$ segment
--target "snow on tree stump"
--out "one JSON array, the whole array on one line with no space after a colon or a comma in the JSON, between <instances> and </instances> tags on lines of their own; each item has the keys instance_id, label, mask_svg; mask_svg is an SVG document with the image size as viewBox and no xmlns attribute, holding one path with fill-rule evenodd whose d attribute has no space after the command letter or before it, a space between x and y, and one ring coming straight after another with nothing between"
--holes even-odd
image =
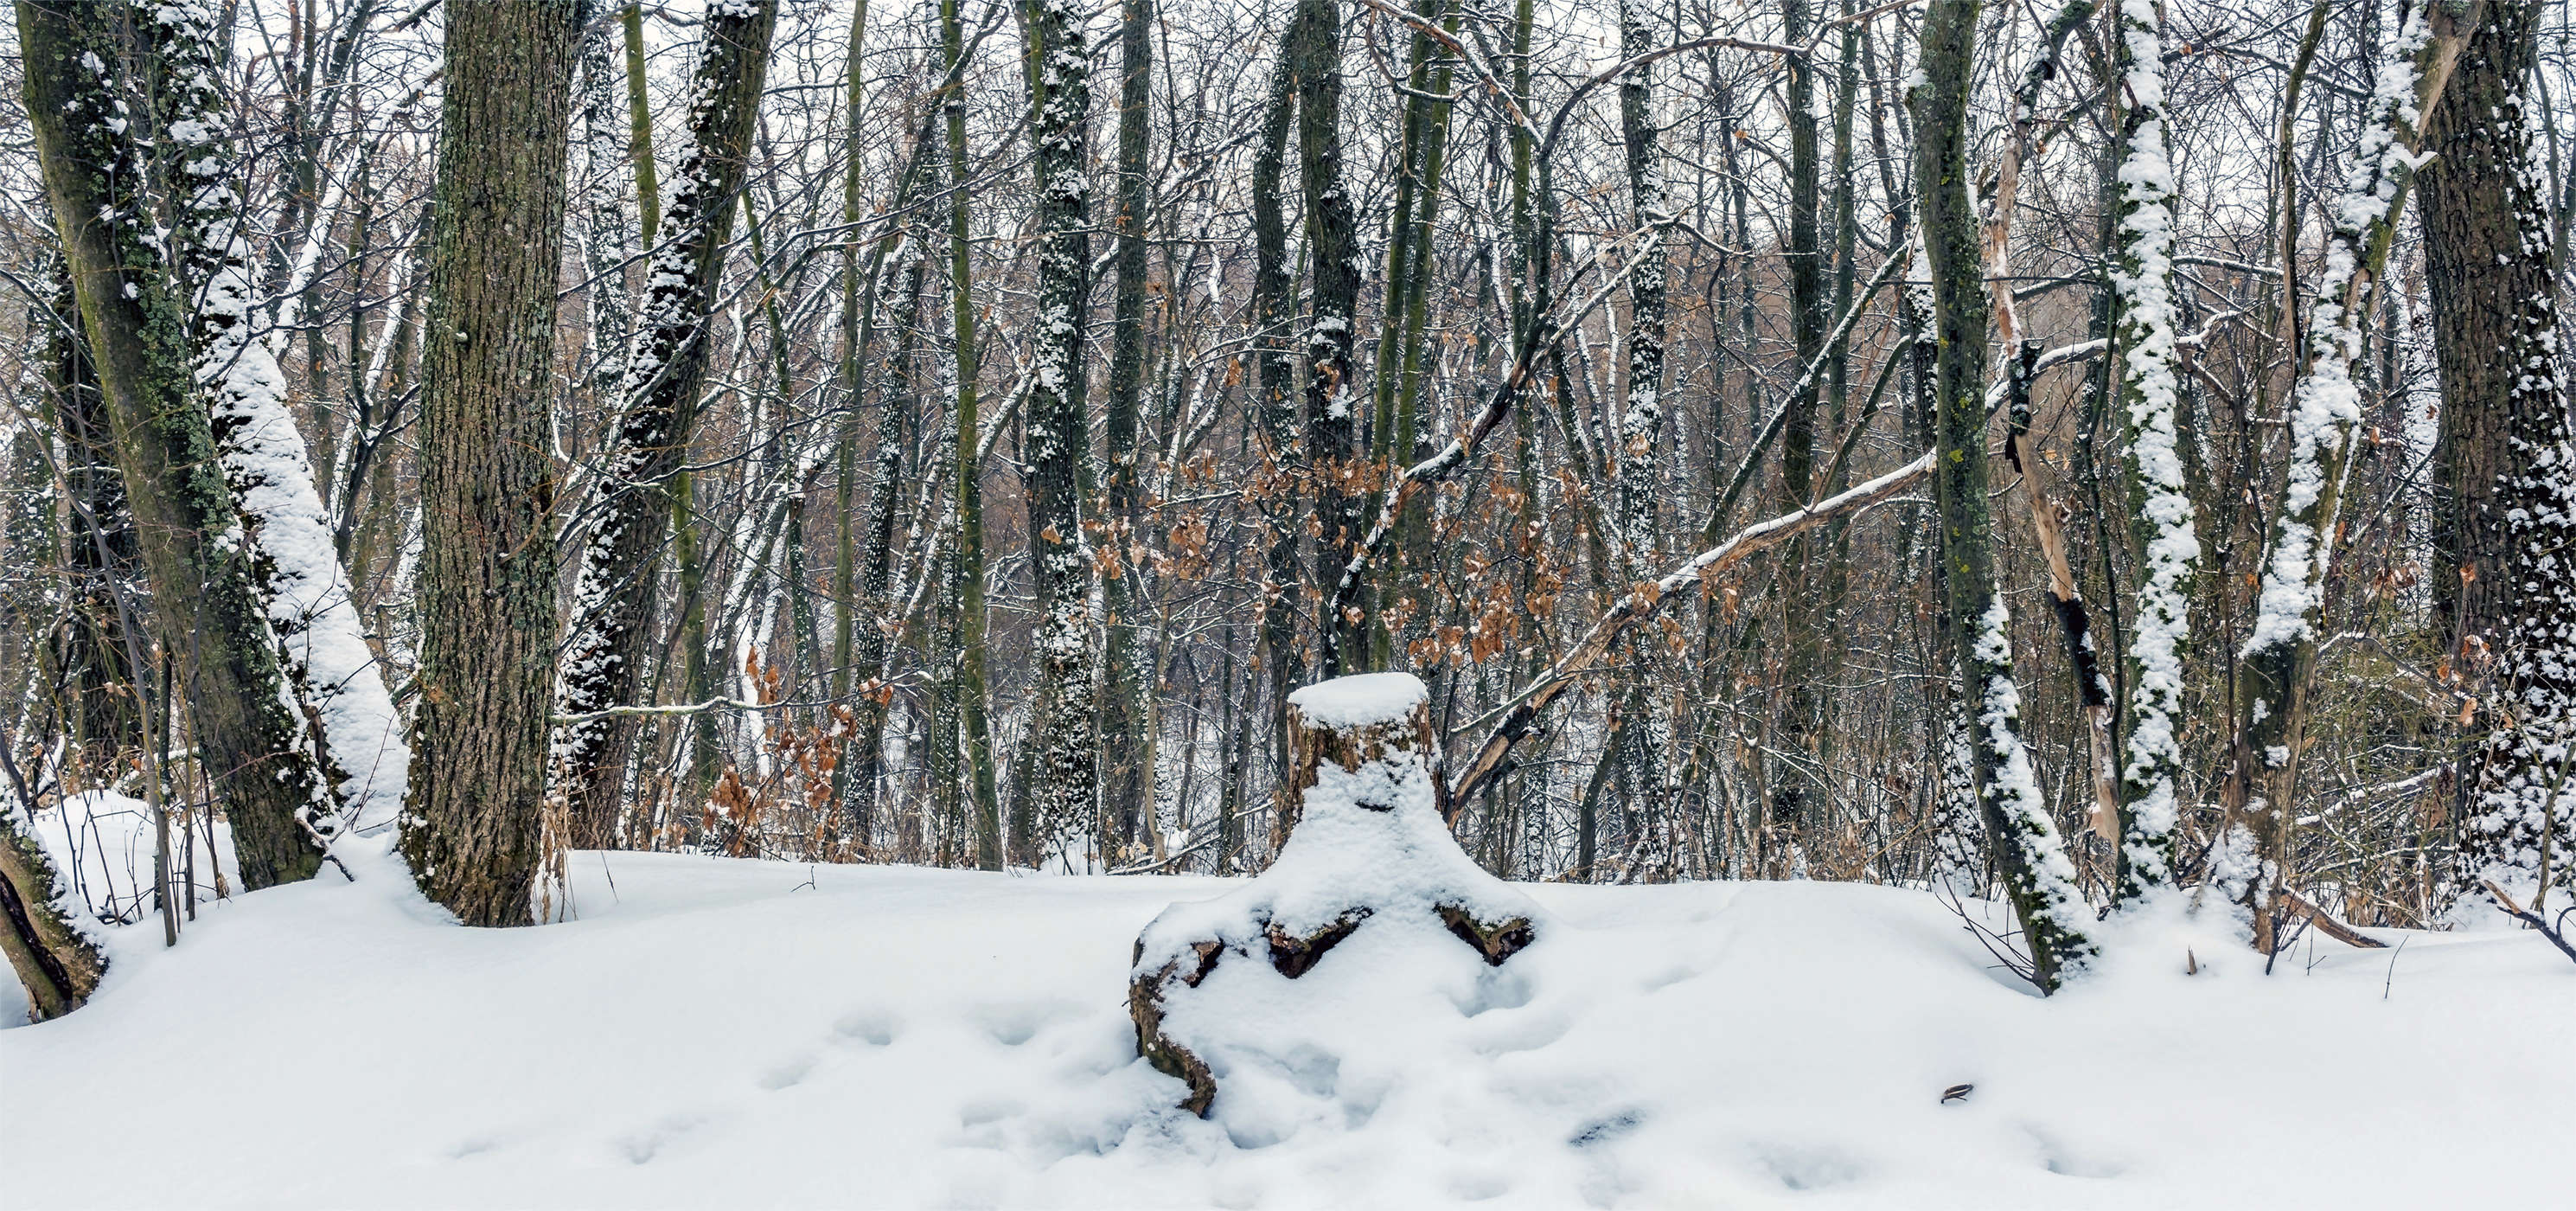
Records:
<instances>
[{"instance_id":1,"label":"snow on tree stump","mask_svg":"<svg viewBox=\"0 0 2576 1211\"><path fill-rule=\"evenodd\" d=\"M1439 811L1427 691L1417 677L1398 673L1337 678L1298 690L1288 701L1292 759L1284 815L1287 835L1273 866L1238 890L1214 900L1171 905L1139 935L1131 969L1130 1006L1142 1057L1189 1087L1180 1107L1206 1118L1230 1070L1278 1070L1284 1054L1331 1057L1333 1038L1300 1039L1337 1008L1351 1009L1392 985L1435 981L1472 984L1483 969L1498 968L1536 940L1542 916L1533 902L1476 866L1452 838ZM1336 952L1353 956L1308 980Z\"/></svg>"}]
</instances>

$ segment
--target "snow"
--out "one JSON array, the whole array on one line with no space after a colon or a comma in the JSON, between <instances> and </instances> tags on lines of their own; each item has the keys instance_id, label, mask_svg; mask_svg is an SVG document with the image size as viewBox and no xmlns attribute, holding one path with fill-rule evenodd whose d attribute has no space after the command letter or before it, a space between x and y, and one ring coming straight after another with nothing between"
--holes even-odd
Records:
<instances>
[{"instance_id":1,"label":"snow","mask_svg":"<svg viewBox=\"0 0 2576 1211\"><path fill-rule=\"evenodd\" d=\"M1050 878L584 851L571 862L584 920L529 930L460 930L394 877L299 884L211 905L172 951L151 922L129 928L98 998L64 1020L0 1033L10 1203L46 1207L1435 1207L2016 1207L2546 1205L2561 1185L2567 1108L2533 1092L2576 1087L2576 1037L2560 1029L2576 970L2531 934L2409 935L2402 955L2306 943L2266 979L2256 958L2218 937L2155 936L2045 1002L2015 986L1930 894L1823 882L1520 888L1550 915L1549 937L1498 970L1441 963L1375 1004L1390 1044L1274 1077L1276 1142L1245 1136L1170 1108L1181 1086L1136 1061L1122 994L1131 940L1164 905L1243 885L1205 878ZM290 1123L294 1163L248 1168L238 1158L272 1153ZM1299 985L1319 992L1344 954L1336 950ZM137 1119L143 1098L179 1114L176 1125Z\"/></svg>"},{"instance_id":2,"label":"snow","mask_svg":"<svg viewBox=\"0 0 2576 1211\"><path fill-rule=\"evenodd\" d=\"M1429 697L1426 686L1411 673L1393 672L1340 677L1306 686L1291 693L1289 700L1311 723L1338 730L1402 720Z\"/></svg>"},{"instance_id":3,"label":"snow","mask_svg":"<svg viewBox=\"0 0 2576 1211\"><path fill-rule=\"evenodd\" d=\"M74 794L35 818L31 829L57 876L56 908L75 923L91 920L130 923L155 919L156 906L150 902L159 829L151 808L144 801L108 791L95 790ZM236 890L242 885L228 824L174 812L170 820L175 878L193 873L202 909L216 895L218 863L223 887ZM93 931L93 937L111 937L119 931L104 927Z\"/></svg>"}]
</instances>

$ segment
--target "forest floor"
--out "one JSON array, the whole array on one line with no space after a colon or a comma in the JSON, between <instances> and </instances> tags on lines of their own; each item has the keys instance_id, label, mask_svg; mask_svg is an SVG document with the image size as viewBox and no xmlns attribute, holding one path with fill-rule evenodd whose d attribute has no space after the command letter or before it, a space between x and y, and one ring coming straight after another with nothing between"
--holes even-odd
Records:
<instances>
[{"instance_id":1,"label":"forest floor","mask_svg":"<svg viewBox=\"0 0 2576 1211\"><path fill-rule=\"evenodd\" d=\"M574 862L578 921L530 930L455 929L385 865L207 907L176 949L162 950L157 921L118 929L109 981L89 1006L57 1022L0 1033L0 1201L21 1208L1427 1207L1651 1208L2541 1207L2564 1197L2576 1111L2576 967L2530 933L2381 934L2403 952L2303 940L2272 975L2216 935L2157 934L2046 1002L2004 973L1946 904L1919 891L1817 882L1526 888L1555 918L1507 969L1407 990L1407 970L1386 968L1383 1026L1403 1046L1344 1057L1299 1053L1203 1121L1171 1109L1182 1087L1136 1060L1124 992L1132 940L1166 903L1213 896L1228 883L1207 878L1069 878L583 852Z\"/></svg>"}]
</instances>

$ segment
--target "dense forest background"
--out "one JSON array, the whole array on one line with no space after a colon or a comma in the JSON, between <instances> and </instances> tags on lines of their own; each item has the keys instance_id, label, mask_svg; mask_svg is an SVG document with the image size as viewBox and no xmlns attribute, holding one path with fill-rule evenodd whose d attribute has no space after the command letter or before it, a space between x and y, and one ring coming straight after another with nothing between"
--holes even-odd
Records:
<instances>
[{"instance_id":1,"label":"dense forest background","mask_svg":"<svg viewBox=\"0 0 2576 1211\"><path fill-rule=\"evenodd\" d=\"M2400 4L1565 3L1371 0L473 5L359 0L212 0L176 5L19 5L0 124L0 383L0 744L26 821L93 787L149 799L210 839L221 813L252 884L316 870L317 842L400 827L422 885L472 922L550 915L568 849L633 847L789 858L1119 872L1260 870L1286 835L1287 692L1326 675L1407 670L1427 682L1455 835L1496 875L1596 882L1798 877L2011 892L2036 950L2081 951L2031 922L2161 885L2219 885L2262 909L2379 926L2435 923L2490 876L2523 898L2574 857L2555 707L2550 540L2531 539L2568 450L2555 369L2576 173L2565 139L2576 39L2567 5L2511 0L2420 13ZM80 172L133 193L120 272L165 280L197 367L181 381L232 492L184 516L123 408L110 297L57 212ZM263 832L214 711L260 673L211 673L236 640L284 651L282 735L321 773ZM487 326L550 308L527 392L468 392ZM435 672L505 649L531 692L461 699ZM473 587L461 552L513 533L512 589ZM2521 289L2481 271L2496 239L2525 257ZM513 754L479 783L437 745ZM204 549L184 568L159 534L194 528ZM216 590L243 562L265 610ZM455 471L496 450L519 481ZM2499 785L2542 806L2495 816Z\"/></svg>"}]
</instances>

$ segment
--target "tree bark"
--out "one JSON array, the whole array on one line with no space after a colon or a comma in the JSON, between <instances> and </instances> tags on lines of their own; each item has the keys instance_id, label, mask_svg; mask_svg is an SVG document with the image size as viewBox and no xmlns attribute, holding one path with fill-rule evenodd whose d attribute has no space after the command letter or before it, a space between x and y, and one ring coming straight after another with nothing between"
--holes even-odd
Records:
<instances>
[{"instance_id":1,"label":"tree bark","mask_svg":"<svg viewBox=\"0 0 2576 1211\"><path fill-rule=\"evenodd\" d=\"M50 1020L80 1007L95 990L107 963L96 944L59 907L57 876L40 845L23 828L15 806L0 806L0 918L0 949L27 993L32 1021Z\"/></svg>"},{"instance_id":2,"label":"tree bark","mask_svg":"<svg viewBox=\"0 0 2576 1211\"><path fill-rule=\"evenodd\" d=\"M963 83L965 49L958 0L940 0L943 49L951 72L941 101L947 128L949 204L949 277L954 363L953 379L955 526L953 557L957 633L954 705L971 806L978 868L1002 870L1005 853L988 713L987 628L977 382L979 371L971 269L970 171Z\"/></svg>"},{"instance_id":3,"label":"tree bark","mask_svg":"<svg viewBox=\"0 0 2576 1211\"><path fill-rule=\"evenodd\" d=\"M574 0L457 7L448 14L447 71L429 282L430 295L419 440L422 507L420 704L402 847L424 892L473 926L528 924L538 859L555 657L554 475L547 453L571 85L580 40Z\"/></svg>"},{"instance_id":4,"label":"tree bark","mask_svg":"<svg viewBox=\"0 0 2576 1211\"><path fill-rule=\"evenodd\" d=\"M2489 880L2511 889L2576 882L2576 818L2561 793L2565 748L2576 731L2576 571L2566 556L2576 538L2576 462L2557 342L2559 286L2547 239L2550 193L2533 141L2530 83L2545 6L2535 0L2491 0L2432 119L2431 147L2439 156L2425 173L2422 211L2442 390L2441 429L2436 451L2436 614L2456 659L2476 664L2479 652L2494 652L2501 693L2479 713L2468 741L2478 754L2464 787L2454 884L2473 893Z\"/></svg>"},{"instance_id":5,"label":"tree bark","mask_svg":"<svg viewBox=\"0 0 2576 1211\"><path fill-rule=\"evenodd\" d=\"M1150 774L1137 759L1149 687L1139 668L1136 635L1145 605L1143 567L1132 555L1145 501L1139 462L1139 413L1146 349L1144 318L1149 270L1146 229L1154 9L1152 0L1122 0L1116 209L1110 224L1116 239L1111 352L1103 425L1107 462L1096 541L1108 551L1102 567L1105 619L1100 730L1106 741L1102 812L1122 837L1149 808L1145 790Z\"/></svg>"},{"instance_id":6,"label":"tree bark","mask_svg":"<svg viewBox=\"0 0 2576 1211\"><path fill-rule=\"evenodd\" d=\"M1967 104L1972 85L1977 0L1934 0L1924 19L1920 74L1911 102L1916 128L1915 181L1935 303L1938 347L1934 486L1949 604L1949 647L1963 684L1961 710L1972 726L1982 814L2042 990L2053 991L2064 973L2087 962L2095 951L2083 927L2091 921L2053 822L2038 795L2030 754L2022 738L2008 614L1996 581L1986 461L1985 388L1988 309L1981 281L1976 216L1969 195Z\"/></svg>"},{"instance_id":7,"label":"tree bark","mask_svg":"<svg viewBox=\"0 0 2576 1211\"><path fill-rule=\"evenodd\" d=\"M1358 441L1361 394L1352 357L1360 276L1354 207L1345 180L1339 120L1342 83L1338 0L1299 0L1283 52L1293 61L1298 103L1298 131L1307 241L1310 311L1307 332L1307 456L1322 484L1317 508L1323 536L1316 546L1311 584L1329 600L1363 535L1369 471ZM1370 627L1364 612L1354 605L1318 622L1327 631L1322 674L1330 679L1368 660Z\"/></svg>"},{"instance_id":8,"label":"tree bark","mask_svg":"<svg viewBox=\"0 0 2576 1211\"><path fill-rule=\"evenodd\" d=\"M1032 340L1035 379L1025 406L1030 557L1035 579L1037 614L1032 638L1037 664L1030 742L1022 757L1033 776L1032 821L1015 821L1014 838L1022 864L1037 863L1040 831L1062 836L1092 826L1105 865L1116 865L1118 838L1112 821L1093 819L1099 770L1097 702L1093 684L1092 556L1083 525L1089 477L1085 353L1090 265L1088 164L1090 67L1084 28L1087 14L1067 0L1032 0L1032 166L1038 202L1038 296Z\"/></svg>"},{"instance_id":9,"label":"tree bark","mask_svg":"<svg viewBox=\"0 0 2576 1211\"><path fill-rule=\"evenodd\" d=\"M186 302L178 296L151 228L152 207L140 190L150 174L136 142L119 135L127 123L112 73L124 62L121 5L23 0L17 5L28 107L47 193L68 260L138 537L138 553L157 606L150 614L154 637L182 668L200 755L232 822L244 884L253 889L311 877L322 856L309 821L331 808L301 722L289 709L274 640L239 548L222 540L239 524L231 493L223 478L208 414L193 399Z\"/></svg>"},{"instance_id":10,"label":"tree bark","mask_svg":"<svg viewBox=\"0 0 2576 1211\"><path fill-rule=\"evenodd\" d=\"M2117 240L2111 297L2116 356L2108 359L2128 428L2131 522L2142 556L2129 656L2128 758L2122 773L2117 900L2131 905L2173 881L2184 755L2180 742L2184 684L2182 648L2190 633L2190 606L2200 555L2179 427L2183 385L2171 285L2176 193L2167 135L2160 19L2146 0L2116 0L2114 49L2124 103L2114 230Z\"/></svg>"}]
</instances>

